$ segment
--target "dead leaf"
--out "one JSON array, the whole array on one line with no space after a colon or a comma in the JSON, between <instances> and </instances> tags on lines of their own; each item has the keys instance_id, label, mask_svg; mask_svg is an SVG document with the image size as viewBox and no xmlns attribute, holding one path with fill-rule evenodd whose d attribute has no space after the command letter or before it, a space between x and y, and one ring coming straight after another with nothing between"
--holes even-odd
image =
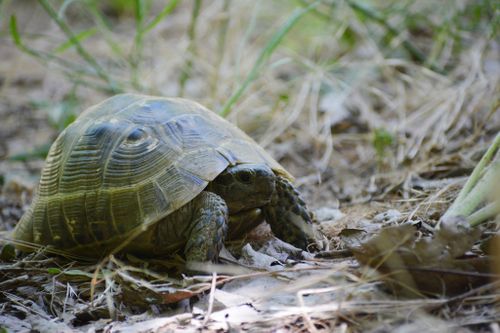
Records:
<instances>
[{"instance_id":1,"label":"dead leaf","mask_svg":"<svg viewBox=\"0 0 500 333\"><path fill-rule=\"evenodd\" d=\"M350 248L359 246L361 245L363 241L367 240L370 235L369 233L362 229L346 228L341 231L339 235L340 238L346 247Z\"/></svg>"},{"instance_id":2,"label":"dead leaf","mask_svg":"<svg viewBox=\"0 0 500 333\"><path fill-rule=\"evenodd\" d=\"M191 297L195 295L196 293L189 290L177 290L172 293L162 293L162 296L163 304L169 304L176 303L180 301Z\"/></svg>"},{"instance_id":3,"label":"dead leaf","mask_svg":"<svg viewBox=\"0 0 500 333\"><path fill-rule=\"evenodd\" d=\"M383 229L378 235L363 243L358 246L350 247L354 255L359 262L375 269L382 274L384 280L392 291L399 295L410 297L420 297L424 295L454 295L463 293L472 288L488 282L490 277L490 258L474 256L463 257L479 237L479 230L471 230L469 226L456 221L445 224L435 234L433 238L419 238L415 228L408 224Z\"/></svg>"}]
</instances>

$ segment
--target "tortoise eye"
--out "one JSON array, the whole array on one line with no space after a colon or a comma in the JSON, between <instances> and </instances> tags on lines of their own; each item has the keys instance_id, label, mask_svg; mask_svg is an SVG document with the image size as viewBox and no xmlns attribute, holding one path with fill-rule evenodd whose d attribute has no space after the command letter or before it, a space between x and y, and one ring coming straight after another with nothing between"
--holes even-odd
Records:
<instances>
[{"instance_id":1,"label":"tortoise eye","mask_svg":"<svg viewBox=\"0 0 500 333\"><path fill-rule=\"evenodd\" d=\"M239 172L237 175L238 180L244 183L250 183L252 180L252 176L250 172Z\"/></svg>"},{"instance_id":2,"label":"tortoise eye","mask_svg":"<svg viewBox=\"0 0 500 333\"><path fill-rule=\"evenodd\" d=\"M142 139L147 135L145 131L139 128L135 128L127 137L127 141L132 142L136 142Z\"/></svg>"}]
</instances>

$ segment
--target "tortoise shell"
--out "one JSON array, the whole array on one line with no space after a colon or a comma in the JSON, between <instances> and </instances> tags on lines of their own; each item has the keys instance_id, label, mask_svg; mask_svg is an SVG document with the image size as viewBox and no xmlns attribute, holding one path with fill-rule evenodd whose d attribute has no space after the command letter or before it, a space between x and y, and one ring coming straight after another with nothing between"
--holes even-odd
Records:
<instances>
[{"instance_id":1,"label":"tortoise shell","mask_svg":"<svg viewBox=\"0 0 500 333\"><path fill-rule=\"evenodd\" d=\"M230 165L249 163L267 164L277 175L292 179L288 172L251 138L235 126L201 105L186 99L156 97L132 94L122 94L110 98L86 110L68 127L60 134L51 147L42 171L40 183L33 202L16 227L13 237L18 241L46 245L84 255L97 255L109 252L133 234L144 230L192 200L213 180Z\"/></svg>"}]
</instances>

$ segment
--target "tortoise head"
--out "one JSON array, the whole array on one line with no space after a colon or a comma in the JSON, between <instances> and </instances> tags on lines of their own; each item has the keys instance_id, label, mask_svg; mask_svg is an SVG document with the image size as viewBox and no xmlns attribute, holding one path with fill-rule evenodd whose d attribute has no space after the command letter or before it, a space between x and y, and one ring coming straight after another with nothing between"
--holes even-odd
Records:
<instances>
[{"instance_id":1,"label":"tortoise head","mask_svg":"<svg viewBox=\"0 0 500 333\"><path fill-rule=\"evenodd\" d=\"M240 164L233 166L229 166L209 185L208 189L220 195L226 202L228 206L230 214L236 213L245 210L265 206L270 200L272 195L275 190L275 175L271 168L263 164Z\"/></svg>"}]
</instances>

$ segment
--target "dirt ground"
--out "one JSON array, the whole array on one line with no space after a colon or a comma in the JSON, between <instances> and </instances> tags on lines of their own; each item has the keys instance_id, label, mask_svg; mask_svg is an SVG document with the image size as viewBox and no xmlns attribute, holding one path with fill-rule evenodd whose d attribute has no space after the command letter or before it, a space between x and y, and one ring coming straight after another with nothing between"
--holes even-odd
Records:
<instances>
[{"instance_id":1,"label":"dirt ground","mask_svg":"<svg viewBox=\"0 0 500 333\"><path fill-rule=\"evenodd\" d=\"M440 281L446 288L412 297L394 290L384 273L369 265L352 248L388 227L411 225L418 238L428 237L500 130L499 83L498 5L488 1L459 1L444 5L429 1L269 1L114 1L0 1L0 244L7 244L10 233L31 202L49 146L60 132L85 109L120 91L190 98L222 114L250 135L295 177L295 183L316 218L321 255L297 250L272 237L268 225L259 226L244 243L227 244L220 263L197 268L205 273L194 275L183 271L183 258L145 259L120 254L90 265L39 251L31 254L13 253L5 245L0 254L0 332L402 332L500 332L500 291L498 275L478 273L465 282L451 279L458 287L447 285L449 279L423 272L413 278ZM481 227L481 241L498 233L498 217ZM459 257L487 257L476 238L470 241L471 249ZM476 278L492 278L476 285ZM449 244L464 243L454 239Z\"/></svg>"}]
</instances>

